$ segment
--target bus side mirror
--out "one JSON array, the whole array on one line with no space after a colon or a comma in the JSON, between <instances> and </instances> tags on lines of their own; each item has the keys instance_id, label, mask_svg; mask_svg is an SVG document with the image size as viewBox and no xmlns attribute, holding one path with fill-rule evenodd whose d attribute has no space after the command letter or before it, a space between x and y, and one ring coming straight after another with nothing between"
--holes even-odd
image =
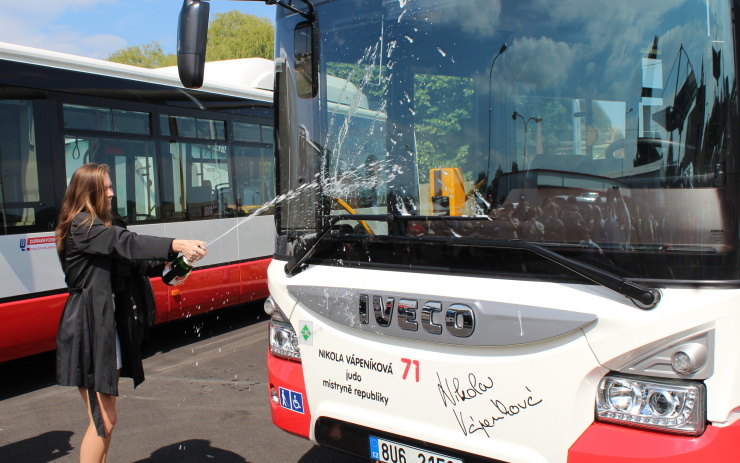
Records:
<instances>
[{"instance_id":1,"label":"bus side mirror","mask_svg":"<svg viewBox=\"0 0 740 463\"><path fill-rule=\"evenodd\" d=\"M199 88L203 85L206 53L207 38L210 4L204 1L196 0L184 0L178 23L178 43L177 60L179 77L183 85L188 88Z\"/></svg>"}]
</instances>

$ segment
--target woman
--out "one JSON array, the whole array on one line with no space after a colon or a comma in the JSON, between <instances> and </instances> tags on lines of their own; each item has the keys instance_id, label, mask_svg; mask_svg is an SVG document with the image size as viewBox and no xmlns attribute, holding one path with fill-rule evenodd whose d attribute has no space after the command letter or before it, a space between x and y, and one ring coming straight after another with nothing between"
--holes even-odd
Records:
<instances>
[{"instance_id":1,"label":"woman","mask_svg":"<svg viewBox=\"0 0 740 463\"><path fill-rule=\"evenodd\" d=\"M125 346L121 350L121 342L130 343L141 338L135 333L119 333L131 329L131 323L115 323L122 320L120 313L138 309L131 296L135 291L120 286L123 280L120 268L161 272L165 262L181 252L191 260L197 260L206 255L205 242L197 240L185 240L139 235L112 224L111 202L114 195L108 167L104 164L86 164L75 171L65 194L56 231L57 249L69 291L69 297L61 317L57 338L57 384L78 387L86 406L90 420L80 451L80 463L105 462L116 420L115 400L118 393L119 374L133 377L135 388L144 378L137 346ZM118 307L119 317L113 314Z\"/></svg>"}]
</instances>

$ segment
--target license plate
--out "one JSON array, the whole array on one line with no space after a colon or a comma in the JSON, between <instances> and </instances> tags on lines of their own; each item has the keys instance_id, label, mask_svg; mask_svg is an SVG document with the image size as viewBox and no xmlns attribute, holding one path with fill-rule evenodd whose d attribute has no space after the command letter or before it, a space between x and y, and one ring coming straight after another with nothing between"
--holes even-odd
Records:
<instances>
[{"instance_id":1,"label":"license plate","mask_svg":"<svg viewBox=\"0 0 740 463\"><path fill-rule=\"evenodd\" d=\"M465 463L462 459L458 458L395 442L372 436L370 436L370 458L383 463Z\"/></svg>"}]
</instances>

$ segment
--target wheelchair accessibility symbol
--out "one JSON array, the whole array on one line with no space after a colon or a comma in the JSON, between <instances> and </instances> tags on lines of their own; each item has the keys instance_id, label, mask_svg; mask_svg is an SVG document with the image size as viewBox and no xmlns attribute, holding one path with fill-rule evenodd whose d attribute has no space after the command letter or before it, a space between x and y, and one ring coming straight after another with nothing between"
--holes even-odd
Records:
<instances>
[{"instance_id":1,"label":"wheelchair accessibility symbol","mask_svg":"<svg viewBox=\"0 0 740 463\"><path fill-rule=\"evenodd\" d=\"M281 407L295 412L303 414L304 413L303 396L301 393L280 387L279 386L280 402Z\"/></svg>"}]
</instances>

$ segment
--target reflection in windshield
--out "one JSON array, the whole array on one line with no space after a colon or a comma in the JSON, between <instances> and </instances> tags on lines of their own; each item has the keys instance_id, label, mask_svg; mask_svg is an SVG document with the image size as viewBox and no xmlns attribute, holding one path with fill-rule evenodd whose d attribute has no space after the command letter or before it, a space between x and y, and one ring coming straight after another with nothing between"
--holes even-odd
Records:
<instances>
[{"instance_id":1,"label":"reflection in windshield","mask_svg":"<svg viewBox=\"0 0 740 463\"><path fill-rule=\"evenodd\" d=\"M515 2L410 0L402 2L367 2L362 6L316 5L322 12L321 40L325 103L324 130L314 138L322 164L320 182L323 195L340 199L362 214L485 216L488 221L409 223L410 228L394 229L377 223L380 233L415 236L534 241L543 243L584 244L603 253L631 253L636 260L653 251L724 255L735 250L735 214L727 190L734 178L728 170L729 109L734 104L735 84L729 1L661 0L655 2L586 0ZM346 213L332 199L333 214ZM645 273L643 264L635 263L634 272Z\"/></svg>"}]
</instances>

